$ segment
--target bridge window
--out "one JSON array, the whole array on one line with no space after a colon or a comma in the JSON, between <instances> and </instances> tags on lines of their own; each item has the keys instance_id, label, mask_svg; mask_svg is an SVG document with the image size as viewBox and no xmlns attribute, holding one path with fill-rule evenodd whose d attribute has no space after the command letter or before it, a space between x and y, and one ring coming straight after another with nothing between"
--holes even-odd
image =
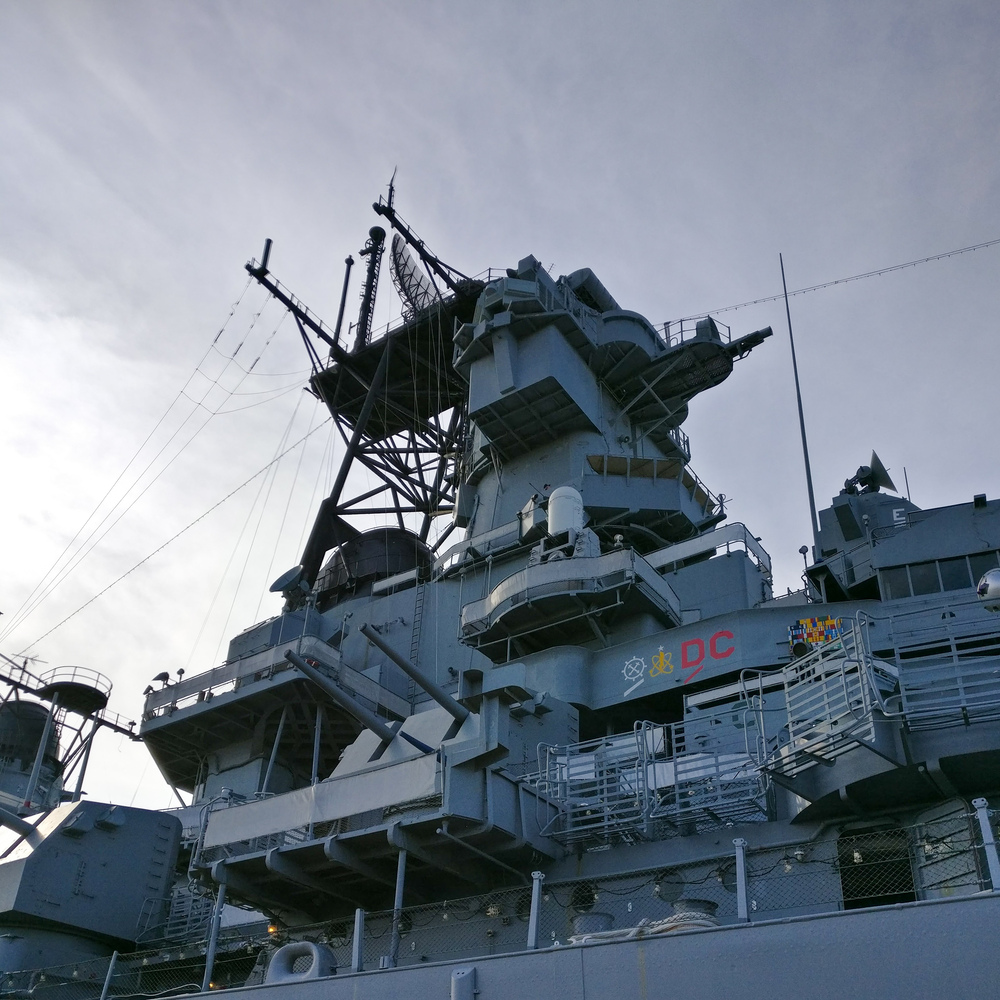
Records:
<instances>
[{"instance_id":1,"label":"bridge window","mask_svg":"<svg viewBox=\"0 0 1000 1000\"><path fill-rule=\"evenodd\" d=\"M971 555L886 568L879 571L882 596L884 600L895 600L908 597L955 591L974 586L986 571L1000 566L997 550Z\"/></svg>"},{"instance_id":2,"label":"bridge window","mask_svg":"<svg viewBox=\"0 0 1000 1000\"><path fill-rule=\"evenodd\" d=\"M884 599L894 600L912 596L906 566L885 569L881 571L882 589Z\"/></svg>"},{"instance_id":3,"label":"bridge window","mask_svg":"<svg viewBox=\"0 0 1000 1000\"><path fill-rule=\"evenodd\" d=\"M944 591L951 591L963 589L973 585L970 574L967 558L962 557L940 560L939 564L942 586Z\"/></svg>"},{"instance_id":4,"label":"bridge window","mask_svg":"<svg viewBox=\"0 0 1000 1000\"><path fill-rule=\"evenodd\" d=\"M997 568L998 564L997 551L981 553L969 556L973 585L977 584L981 577L990 569Z\"/></svg>"},{"instance_id":5,"label":"bridge window","mask_svg":"<svg viewBox=\"0 0 1000 1000\"><path fill-rule=\"evenodd\" d=\"M936 562L931 561L911 565L909 569L912 592L915 596L931 594L939 592L941 588L938 575Z\"/></svg>"}]
</instances>

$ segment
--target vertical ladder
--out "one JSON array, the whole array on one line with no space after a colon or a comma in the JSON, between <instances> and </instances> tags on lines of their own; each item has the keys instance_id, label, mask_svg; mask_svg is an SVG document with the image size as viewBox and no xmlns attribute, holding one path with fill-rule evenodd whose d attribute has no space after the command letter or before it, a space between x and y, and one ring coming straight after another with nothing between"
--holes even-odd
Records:
<instances>
[{"instance_id":1,"label":"vertical ladder","mask_svg":"<svg viewBox=\"0 0 1000 1000\"><path fill-rule=\"evenodd\" d=\"M425 594L425 586L424 582L418 582L415 589L414 606L412 624L410 653L409 658L411 663L418 665L418 659L421 627ZM411 680L409 687L409 698L412 704L416 694L415 682Z\"/></svg>"}]
</instances>

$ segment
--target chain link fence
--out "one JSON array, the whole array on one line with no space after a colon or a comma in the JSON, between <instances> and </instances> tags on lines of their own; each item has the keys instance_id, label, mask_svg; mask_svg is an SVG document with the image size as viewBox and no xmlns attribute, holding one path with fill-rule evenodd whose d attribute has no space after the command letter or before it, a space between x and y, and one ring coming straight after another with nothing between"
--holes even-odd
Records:
<instances>
[{"instance_id":1,"label":"chain link fence","mask_svg":"<svg viewBox=\"0 0 1000 1000\"><path fill-rule=\"evenodd\" d=\"M841 836L837 839L773 850L747 852L748 908L751 919L866 907L968 894L990 887L981 856L981 844L967 814L958 815L908 829L892 828Z\"/></svg>"},{"instance_id":2,"label":"chain link fence","mask_svg":"<svg viewBox=\"0 0 1000 1000\"><path fill-rule=\"evenodd\" d=\"M941 807L919 825L849 830L781 847L745 848L745 886L739 886L738 848L688 864L569 881L540 883L537 947L546 948L613 936L637 936L650 933L965 895L991 889L990 864L1000 873L995 843L1000 812ZM363 970L473 958L527 949L533 887L528 884L480 895L364 914L360 957ZM108 998L172 996L200 991L205 971L207 940L118 955L108 980L108 957L42 970L0 974L0 996L38 1000L99 1000L106 983ZM210 981L214 989L263 983L271 956L284 944L304 941L322 945L332 953L341 972L355 967L355 920L339 919L291 928L259 923L230 928L221 934ZM304 954L291 967L292 974L305 974L312 960Z\"/></svg>"},{"instance_id":3,"label":"chain link fence","mask_svg":"<svg viewBox=\"0 0 1000 1000\"><path fill-rule=\"evenodd\" d=\"M98 1000L107 984L107 997L165 997L200 992L206 965L207 941L183 945L166 945L161 948L86 960L43 969L0 973L0 996L38 1000ZM266 924L257 921L220 935L212 976L212 988L242 986L250 979L263 951L268 949L270 938Z\"/></svg>"}]
</instances>

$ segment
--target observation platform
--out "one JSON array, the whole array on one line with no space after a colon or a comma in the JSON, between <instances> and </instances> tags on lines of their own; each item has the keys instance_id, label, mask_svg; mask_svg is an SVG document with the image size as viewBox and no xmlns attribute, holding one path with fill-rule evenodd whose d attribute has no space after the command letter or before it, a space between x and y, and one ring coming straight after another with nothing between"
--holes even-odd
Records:
<instances>
[{"instance_id":1,"label":"observation platform","mask_svg":"<svg viewBox=\"0 0 1000 1000\"><path fill-rule=\"evenodd\" d=\"M386 351L390 351L384 385L377 404L366 422L366 438L380 440L418 428L434 417L452 408L465 406L468 386L452 365L454 328L472 320L476 302L485 284L478 280L470 280L459 285L459 294L449 296L392 329L360 350L340 355L339 359L311 379L311 385L335 415L353 428L359 422L368 391Z\"/></svg>"},{"instance_id":2,"label":"observation platform","mask_svg":"<svg viewBox=\"0 0 1000 1000\"><path fill-rule=\"evenodd\" d=\"M39 686L35 692L39 697L48 701L55 701L59 707L84 716L90 716L106 708L112 687L112 682L107 677L91 669L79 666L61 666L47 672L39 677Z\"/></svg>"}]
</instances>

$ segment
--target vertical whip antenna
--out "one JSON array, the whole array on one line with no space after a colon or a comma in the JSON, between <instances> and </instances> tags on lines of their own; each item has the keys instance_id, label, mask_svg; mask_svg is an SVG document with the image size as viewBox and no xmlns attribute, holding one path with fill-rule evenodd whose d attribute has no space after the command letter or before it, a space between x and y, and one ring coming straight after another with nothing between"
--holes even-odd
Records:
<instances>
[{"instance_id":1,"label":"vertical whip antenna","mask_svg":"<svg viewBox=\"0 0 1000 1000\"><path fill-rule=\"evenodd\" d=\"M778 254L781 271L791 353L801 439L807 485L811 525L813 537L813 558L814 562L820 558L818 522L809 455L795 350L785 274L782 255Z\"/></svg>"},{"instance_id":2,"label":"vertical whip antenna","mask_svg":"<svg viewBox=\"0 0 1000 1000\"><path fill-rule=\"evenodd\" d=\"M354 263L353 257L349 254L345 261L345 274L337 319L333 337L335 347L339 346L339 342L346 302L351 270Z\"/></svg>"}]
</instances>

